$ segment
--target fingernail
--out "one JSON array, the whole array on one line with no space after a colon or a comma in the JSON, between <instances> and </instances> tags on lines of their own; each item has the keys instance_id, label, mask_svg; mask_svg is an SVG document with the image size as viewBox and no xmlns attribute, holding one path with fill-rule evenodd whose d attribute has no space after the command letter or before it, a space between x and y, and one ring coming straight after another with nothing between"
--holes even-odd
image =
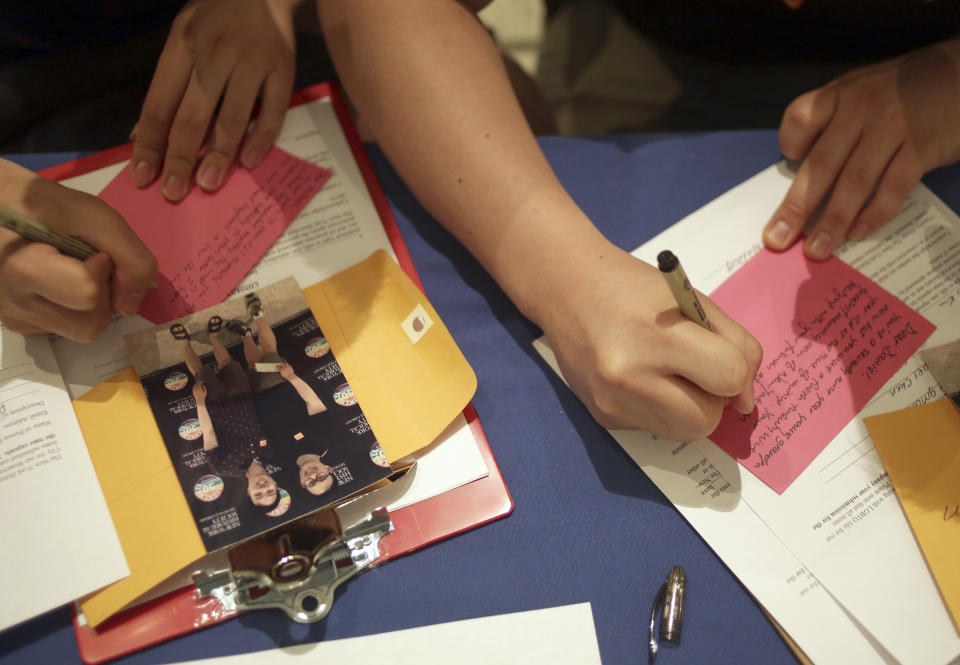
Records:
<instances>
[{"instance_id":1,"label":"fingernail","mask_svg":"<svg viewBox=\"0 0 960 665\"><path fill-rule=\"evenodd\" d=\"M162 192L165 197L172 201L178 201L186 195L186 183L183 178L175 174L165 176L162 188Z\"/></svg>"},{"instance_id":2,"label":"fingernail","mask_svg":"<svg viewBox=\"0 0 960 665\"><path fill-rule=\"evenodd\" d=\"M822 232L817 232L813 239L808 246L809 254L815 258L824 258L828 255L831 242L831 239L829 235L821 231Z\"/></svg>"},{"instance_id":3,"label":"fingernail","mask_svg":"<svg viewBox=\"0 0 960 665\"><path fill-rule=\"evenodd\" d=\"M150 184L155 179L155 169L152 164L144 160L137 160L134 164L131 171L133 181L137 187L144 187Z\"/></svg>"},{"instance_id":4,"label":"fingernail","mask_svg":"<svg viewBox=\"0 0 960 665\"><path fill-rule=\"evenodd\" d=\"M791 226L782 220L779 220L767 230L767 239L770 244L777 248L781 248L785 247L789 240L791 233Z\"/></svg>"},{"instance_id":5,"label":"fingernail","mask_svg":"<svg viewBox=\"0 0 960 665\"><path fill-rule=\"evenodd\" d=\"M262 161L265 156L267 151L262 145L255 143L250 143L245 145L242 152L241 161L244 167L251 169L257 166Z\"/></svg>"},{"instance_id":6,"label":"fingernail","mask_svg":"<svg viewBox=\"0 0 960 665\"><path fill-rule=\"evenodd\" d=\"M215 190L220 186L223 176L223 171L219 165L210 163L203 164L197 176L197 182L203 189L210 190Z\"/></svg>"},{"instance_id":7,"label":"fingernail","mask_svg":"<svg viewBox=\"0 0 960 665\"><path fill-rule=\"evenodd\" d=\"M868 225L861 223L854 226L850 231L847 236L850 240L858 241L867 237L871 231Z\"/></svg>"}]
</instances>

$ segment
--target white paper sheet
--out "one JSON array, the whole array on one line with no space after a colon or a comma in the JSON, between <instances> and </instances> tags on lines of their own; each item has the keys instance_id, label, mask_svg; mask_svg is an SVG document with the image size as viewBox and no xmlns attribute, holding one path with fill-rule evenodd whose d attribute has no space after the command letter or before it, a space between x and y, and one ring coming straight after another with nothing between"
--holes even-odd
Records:
<instances>
[{"instance_id":1,"label":"white paper sheet","mask_svg":"<svg viewBox=\"0 0 960 665\"><path fill-rule=\"evenodd\" d=\"M0 550L0 588L6 600L0 603L0 630L59 606L130 574L64 385L59 374L47 338L40 336L25 338L0 327L0 507L0 528L4 543Z\"/></svg>"},{"instance_id":2,"label":"white paper sheet","mask_svg":"<svg viewBox=\"0 0 960 665\"><path fill-rule=\"evenodd\" d=\"M615 437L754 594L816 663L868 663L941 664L960 654L960 643L862 421L862 416L896 409L937 398L940 389L915 355L788 489L779 496L707 439L679 445L641 432L612 432ZM925 345L934 346L957 337L960 323L960 219L921 184L894 220L865 242L845 244L838 252L839 257L891 291L939 327ZM793 174L782 163L769 168L699 210L633 252L651 263L658 252L670 248L682 258L688 277L697 288L709 293L759 249L761 229L788 189Z\"/></svg>"},{"instance_id":3,"label":"white paper sheet","mask_svg":"<svg viewBox=\"0 0 960 665\"><path fill-rule=\"evenodd\" d=\"M191 665L270 665L278 663L387 663L394 665L597 665L601 663L591 609L588 603L579 604L451 622L392 632L219 658L192 661Z\"/></svg>"}]
</instances>

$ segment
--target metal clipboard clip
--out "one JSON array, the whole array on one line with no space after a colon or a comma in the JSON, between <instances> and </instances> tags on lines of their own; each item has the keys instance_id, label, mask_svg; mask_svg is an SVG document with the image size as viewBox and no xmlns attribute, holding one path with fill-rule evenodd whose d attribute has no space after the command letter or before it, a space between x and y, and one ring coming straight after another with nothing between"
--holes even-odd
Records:
<instances>
[{"instance_id":1,"label":"metal clipboard clip","mask_svg":"<svg viewBox=\"0 0 960 665\"><path fill-rule=\"evenodd\" d=\"M368 518L342 529L333 510L322 511L309 515L279 529L235 546L228 552L230 568L209 573L201 572L193 577L200 598L211 597L218 599L226 610L281 609L293 620L299 623L311 623L323 619L332 608L336 587L375 562L380 556L380 540L394 529L386 508L378 508L370 513Z\"/></svg>"}]
</instances>

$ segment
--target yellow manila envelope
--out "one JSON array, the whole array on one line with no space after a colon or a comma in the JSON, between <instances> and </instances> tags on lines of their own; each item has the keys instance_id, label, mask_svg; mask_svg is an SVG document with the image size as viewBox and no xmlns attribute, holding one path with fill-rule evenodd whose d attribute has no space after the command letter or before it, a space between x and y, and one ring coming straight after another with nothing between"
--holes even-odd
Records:
<instances>
[{"instance_id":1,"label":"yellow manila envelope","mask_svg":"<svg viewBox=\"0 0 960 665\"><path fill-rule=\"evenodd\" d=\"M476 376L432 306L389 255L380 250L354 266L303 291L308 302L383 451L394 464L435 440L466 406L477 388ZM150 589L206 553L138 377L131 367L76 399L73 404L132 573L128 577L84 599L80 604L88 622L94 627L147 593Z\"/></svg>"},{"instance_id":2,"label":"yellow manila envelope","mask_svg":"<svg viewBox=\"0 0 960 665\"><path fill-rule=\"evenodd\" d=\"M864 419L936 582L957 628L960 633L960 411L946 398L924 405Z\"/></svg>"},{"instance_id":3,"label":"yellow manila envelope","mask_svg":"<svg viewBox=\"0 0 960 665\"><path fill-rule=\"evenodd\" d=\"M381 447L391 462L402 460L437 438L471 399L477 387L476 376L435 311L423 295L385 251L379 250L362 262L304 290L304 296L354 392Z\"/></svg>"}]
</instances>

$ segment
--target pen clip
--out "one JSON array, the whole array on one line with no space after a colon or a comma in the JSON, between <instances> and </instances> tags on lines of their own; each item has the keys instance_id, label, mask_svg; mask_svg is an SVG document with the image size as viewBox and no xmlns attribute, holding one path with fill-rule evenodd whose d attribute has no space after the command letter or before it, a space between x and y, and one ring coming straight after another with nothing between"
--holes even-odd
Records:
<instances>
[{"instance_id":1,"label":"pen clip","mask_svg":"<svg viewBox=\"0 0 960 665\"><path fill-rule=\"evenodd\" d=\"M655 598L651 612L648 647L649 663L653 664L659 649L659 645L655 628L658 609L662 606L662 610L659 631L659 638L664 642L675 645L679 642L682 626L685 594L686 576L681 566L674 566L669 572L665 582L661 586Z\"/></svg>"},{"instance_id":2,"label":"pen clip","mask_svg":"<svg viewBox=\"0 0 960 665\"><path fill-rule=\"evenodd\" d=\"M649 630L649 640L648 645L649 663L653 663L657 655L659 646L655 629L656 617L658 610L664 599L666 591L666 583L661 585L654 601L651 610Z\"/></svg>"}]
</instances>

